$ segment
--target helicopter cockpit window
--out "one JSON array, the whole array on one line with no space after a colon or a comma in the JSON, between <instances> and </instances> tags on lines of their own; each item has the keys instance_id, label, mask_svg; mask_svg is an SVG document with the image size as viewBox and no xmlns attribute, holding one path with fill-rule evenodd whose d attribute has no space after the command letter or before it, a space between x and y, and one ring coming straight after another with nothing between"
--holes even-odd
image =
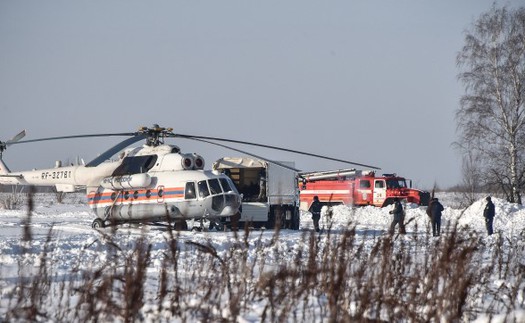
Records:
<instances>
[{"instance_id":1,"label":"helicopter cockpit window","mask_svg":"<svg viewBox=\"0 0 525 323\"><path fill-rule=\"evenodd\" d=\"M223 178L221 178L220 181L221 184L224 192L234 191L232 190L234 189L232 189L230 184L227 179Z\"/></svg>"},{"instance_id":2,"label":"helicopter cockpit window","mask_svg":"<svg viewBox=\"0 0 525 323\"><path fill-rule=\"evenodd\" d=\"M196 184L198 185L199 196L202 198L204 198L210 195L210 190L209 192L208 186L206 181L200 181Z\"/></svg>"},{"instance_id":3,"label":"helicopter cockpit window","mask_svg":"<svg viewBox=\"0 0 525 323\"><path fill-rule=\"evenodd\" d=\"M218 179L211 179L208 181L212 196L213 195L220 194L222 193L222 189L219 183Z\"/></svg>"},{"instance_id":4,"label":"helicopter cockpit window","mask_svg":"<svg viewBox=\"0 0 525 323\"><path fill-rule=\"evenodd\" d=\"M187 182L185 188L185 199L194 199L196 198L195 187L195 183L193 182Z\"/></svg>"},{"instance_id":5,"label":"helicopter cockpit window","mask_svg":"<svg viewBox=\"0 0 525 323\"><path fill-rule=\"evenodd\" d=\"M157 155L149 155L147 156L137 156L125 157L122 162L120 166L116 168L112 175L115 176L129 175L132 174L145 173L151 169L154 166L157 159Z\"/></svg>"}]
</instances>

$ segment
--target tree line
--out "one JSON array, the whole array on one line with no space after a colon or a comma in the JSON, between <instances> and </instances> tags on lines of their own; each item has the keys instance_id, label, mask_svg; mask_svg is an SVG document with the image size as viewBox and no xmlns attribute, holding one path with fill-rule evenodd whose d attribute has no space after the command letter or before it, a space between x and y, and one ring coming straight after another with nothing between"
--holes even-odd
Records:
<instances>
[{"instance_id":1,"label":"tree line","mask_svg":"<svg viewBox=\"0 0 525 323\"><path fill-rule=\"evenodd\" d=\"M458 77L465 89L456 116L459 139L454 143L463 155L463 185L473 192L490 189L503 195L509 202L522 204L522 194L525 183L525 14L525 8L511 8L494 6L480 16L465 33L464 45L457 55Z\"/></svg>"}]
</instances>

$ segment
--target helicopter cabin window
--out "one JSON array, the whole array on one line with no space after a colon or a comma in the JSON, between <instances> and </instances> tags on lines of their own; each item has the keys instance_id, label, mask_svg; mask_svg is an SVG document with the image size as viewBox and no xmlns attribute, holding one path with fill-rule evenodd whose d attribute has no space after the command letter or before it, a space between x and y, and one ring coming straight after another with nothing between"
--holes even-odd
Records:
<instances>
[{"instance_id":1,"label":"helicopter cabin window","mask_svg":"<svg viewBox=\"0 0 525 323\"><path fill-rule=\"evenodd\" d=\"M134 156L128 157L130 156L124 158L121 165L116 168L112 175L113 176L131 175L132 174L145 173L151 169L154 166L157 159L157 155L150 155L146 156Z\"/></svg>"},{"instance_id":2,"label":"helicopter cabin window","mask_svg":"<svg viewBox=\"0 0 525 323\"><path fill-rule=\"evenodd\" d=\"M209 192L208 186L206 181L199 181L198 184L199 197L204 198L210 195L210 190Z\"/></svg>"},{"instance_id":3,"label":"helicopter cabin window","mask_svg":"<svg viewBox=\"0 0 525 323\"><path fill-rule=\"evenodd\" d=\"M195 187L195 183L193 182L187 182L185 186L185 199L194 199L196 198Z\"/></svg>"},{"instance_id":4,"label":"helicopter cabin window","mask_svg":"<svg viewBox=\"0 0 525 323\"><path fill-rule=\"evenodd\" d=\"M138 191L134 191L133 196L134 199L138 199L139 194Z\"/></svg>"},{"instance_id":5,"label":"helicopter cabin window","mask_svg":"<svg viewBox=\"0 0 525 323\"><path fill-rule=\"evenodd\" d=\"M221 194L222 192L221 186L220 185L218 179L212 179L208 181L211 192L212 195Z\"/></svg>"},{"instance_id":6,"label":"helicopter cabin window","mask_svg":"<svg viewBox=\"0 0 525 323\"><path fill-rule=\"evenodd\" d=\"M359 187L362 189L367 189L371 187L371 184L369 180L361 180L360 183Z\"/></svg>"},{"instance_id":7,"label":"helicopter cabin window","mask_svg":"<svg viewBox=\"0 0 525 323\"><path fill-rule=\"evenodd\" d=\"M151 191L152 190L147 190L146 193L146 197L149 198L150 198L152 194Z\"/></svg>"}]
</instances>

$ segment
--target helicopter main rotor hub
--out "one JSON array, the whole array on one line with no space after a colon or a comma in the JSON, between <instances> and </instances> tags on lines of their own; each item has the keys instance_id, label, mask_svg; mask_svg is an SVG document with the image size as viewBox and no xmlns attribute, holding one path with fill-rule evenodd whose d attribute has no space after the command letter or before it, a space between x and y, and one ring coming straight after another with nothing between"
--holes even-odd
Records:
<instances>
[{"instance_id":1,"label":"helicopter main rotor hub","mask_svg":"<svg viewBox=\"0 0 525 323\"><path fill-rule=\"evenodd\" d=\"M172 133L173 128L169 128L161 127L157 124L155 124L150 128L146 127L142 127L138 130L137 134L142 134L146 136L146 145L156 147L164 143L164 139L167 137L174 136L173 131Z\"/></svg>"}]
</instances>

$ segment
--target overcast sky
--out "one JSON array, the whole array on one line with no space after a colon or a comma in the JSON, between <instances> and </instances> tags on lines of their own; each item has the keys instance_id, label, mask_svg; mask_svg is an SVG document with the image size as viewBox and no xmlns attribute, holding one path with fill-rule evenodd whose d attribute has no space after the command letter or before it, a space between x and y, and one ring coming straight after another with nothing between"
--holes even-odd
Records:
<instances>
[{"instance_id":1,"label":"overcast sky","mask_svg":"<svg viewBox=\"0 0 525 323\"><path fill-rule=\"evenodd\" d=\"M27 139L64 135L135 131L139 126L157 123L179 133L222 137L292 148L380 167L383 172L395 172L413 180L415 186L430 189L435 183L443 188L461 183L461 158L451 145L457 138L455 117L463 87L457 80L456 56L464 41L464 32L481 13L491 8L493 0L429 1L414 0L386 1L228 1L18 1L0 1L0 140L7 140L23 129L28 131ZM89 161L121 139L110 138L73 140L12 146L4 154L4 160L12 170L52 167L55 160L73 160L77 155ZM353 167L348 165L274 151L235 146L271 159L295 161L297 168L310 171ZM238 156L236 152L187 140L171 141L184 151L201 153L209 166L221 156ZM523 1L500 2L514 8Z\"/></svg>"}]
</instances>

